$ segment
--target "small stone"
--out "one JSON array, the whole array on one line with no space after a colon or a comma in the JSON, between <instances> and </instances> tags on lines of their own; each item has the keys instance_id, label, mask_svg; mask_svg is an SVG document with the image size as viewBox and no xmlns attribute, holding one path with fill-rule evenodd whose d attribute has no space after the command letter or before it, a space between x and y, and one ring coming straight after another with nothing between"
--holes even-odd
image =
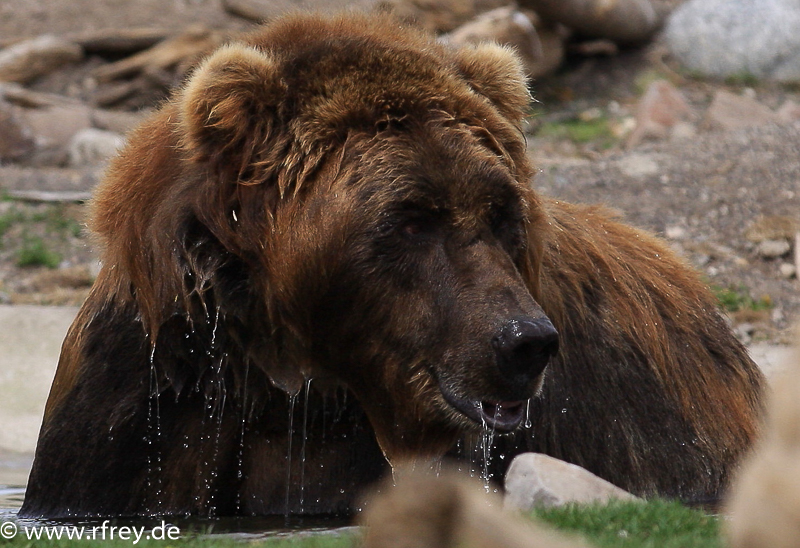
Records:
<instances>
[{"instance_id":1,"label":"small stone","mask_svg":"<svg viewBox=\"0 0 800 548\"><path fill-rule=\"evenodd\" d=\"M775 113L779 123L786 124L794 123L800 121L800 104L797 103L791 100L786 100L778 109Z\"/></svg>"},{"instance_id":2,"label":"small stone","mask_svg":"<svg viewBox=\"0 0 800 548\"><path fill-rule=\"evenodd\" d=\"M778 116L768 108L752 98L735 94L725 90L718 90L714 97L706 115L710 126L726 130L731 130L748 127L756 127L778 122Z\"/></svg>"},{"instance_id":3,"label":"small stone","mask_svg":"<svg viewBox=\"0 0 800 548\"><path fill-rule=\"evenodd\" d=\"M36 38L15 44L0 51L0 81L10 82L25 83L33 80L67 64L79 61L83 58L83 49L78 45L50 35L44 35Z\"/></svg>"},{"instance_id":4,"label":"small stone","mask_svg":"<svg viewBox=\"0 0 800 548\"><path fill-rule=\"evenodd\" d=\"M636 127L626 142L628 148L635 146L647 138L661 138L666 137L677 123L687 118L691 113L689 106L680 91L666 80L657 80L650 85L638 103L636 109Z\"/></svg>"},{"instance_id":5,"label":"small stone","mask_svg":"<svg viewBox=\"0 0 800 548\"><path fill-rule=\"evenodd\" d=\"M779 268L779 270L781 277L786 279L790 279L796 276L796 268L794 264L788 263L782 263Z\"/></svg>"},{"instance_id":6,"label":"small stone","mask_svg":"<svg viewBox=\"0 0 800 548\"><path fill-rule=\"evenodd\" d=\"M665 234L667 238L672 239L684 239L687 234L686 230L682 227L678 226L670 226L666 227Z\"/></svg>"},{"instance_id":7,"label":"small stone","mask_svg":"<svg viewBox=\"0 0 800 548\"><path fill-rule=\"evenodd\" d=\"M93 128L86 128L76 133L71 140L68 147L69 161L71 167L99 166L115 155L125 142L124 138L117 133Z\"/></svg>"},{"instance_id":8,"label":"small stone","mask_svg":"<svg viewBox=\"0 0 800 548\"><path fill-rule=\"evenodd\" d=\"M784 239L789 240L793 239L800 229L800 219L792 216L770 215L763 215L755 218L748 226L744 234L746 239L751 242L756 243L766 240L773 240Z\"/></svg>"},{"instance_id":9,"label":"small stone","mask_svg":"<svg viewBox=\"0 0 800 548\"><path fill-rule=\"evenodd\" d=\"M625 175L632 178L643 178L657 174L660 170L658 163L651 156L644 154L630 154L618 160L617 164L621 172Z\"/></svg>"},{"instance_id":10,"label":"small stone","mask_svg":"<svg viewBox=\"0 0 800 548\"><path fill-rule=\"evenodd\" d=\"M505 482L505 507L526 511L538 506L558 506L572 502L582 503L603 502L611 499L636 500L636 497L580 467L543 454L533 453L525 453L516 457L510 465Z\"/></svg>"},{"instance_id":11,"label":"small stone","mask_svg":"<svg viewBox=\"0 0 800 548\"><path fill-rule=\"evenodd\" d=\"M790 243L787 241L782 239L780 240L762 240L756 247L757 254L763 258L772 259L784 256L790 251L791 247Z\"/></svg>"}]
</instances>

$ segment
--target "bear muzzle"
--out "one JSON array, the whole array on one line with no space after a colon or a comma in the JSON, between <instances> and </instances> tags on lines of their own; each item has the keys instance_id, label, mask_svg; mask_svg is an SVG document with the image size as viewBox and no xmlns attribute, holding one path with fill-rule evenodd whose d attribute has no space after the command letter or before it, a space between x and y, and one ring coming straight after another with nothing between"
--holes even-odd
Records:
<instances>
[{"instance_id":1,"label":"bear muzzle","mask_svg":"<svg viewBox=\"0 0 800 548\"><path fill-rule=\"evenodd\" d=\"M541 375L552 357L558 352L559 344L559 334L551 322L547 317L534 318L526 317L510 319L491 340L495 353L496 362L501 374L510 385L514 387L528 386L534 380Z\"/></svg>"},{"instance_id":2,"label":"bear muzzle","mask_svg":"<svg viewBox=\"0 0 800 548\"><path fill-rule=\"evenodd\" d=\"M558 332L547 317L534 318L525 316L509 319L492 339L496 365L503 386L502 391L507 397L503 399L488 399L474 400L455 396L452 391L442 390L443 397L451 406L484 427L503 432L511 432L520 425L526 412L528 399L536 394L530 394L532 386L541 386L540 381L550 359L558 352L559 344Z\"/></svg>"}]
</instances>

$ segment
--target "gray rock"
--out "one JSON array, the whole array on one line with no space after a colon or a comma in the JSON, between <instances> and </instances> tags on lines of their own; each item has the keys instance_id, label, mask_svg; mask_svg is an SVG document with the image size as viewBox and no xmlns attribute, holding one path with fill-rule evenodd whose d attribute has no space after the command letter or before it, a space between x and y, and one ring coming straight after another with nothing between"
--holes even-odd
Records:
<instances>
[{"instance_id":1,"label":"gray rock","mask_svg":"<svg viewBox=\"0 0 800 548\"><path fill-rule=\"evenodd\" d=\"M119 133L92 128L87 128L79 131L71 138L68 149L70 167L99 166L115 155L125 142L124 138Z\"/></svg>"},{"instance_id":2,"label":"gray rock","mask_svg":"<svg viewBox=\"0 0 800 548\"><path fill-rule=\"evenodd\" d=\"M51 35L44 35L37 38L21 42L0 51L0 81L24 83L46 74L68 63L77 62L83 58L83 51L81 47L75 44Z\"/></svg>"},{"instance_id":3,"label":"gray rock","mask_svg":"<svg viewBox=\"0 0 800 548\"><path fill-rule=\"evenodd\" d=\"M787 241L782 239L780 240L764 240L758 243L756 250L759 255L764 258L772 259L784 256L791 250L791 244Z\"/></svg>"},{"instance_id":4,"label":"gray rock","mask_svg":"<svg viewBox=\"0 0 800 548\"><path fill-rule=\"evenodd\" d=\"M32 152L35 147L33 138L29 130L20 119L16 111L17 109L5 101L0 100L0 162L16 160Z\"/></svg>"},{"instance_id":5,"label":"gray rock","mask_svg":"<svg viewBox=\"0 0 800 548\"><path fill-rule=\"evenodd\" d=\"M544 23L532 12L525 13L510 6L504 6L479 15L451 32L442 36L441 40L455 45L474 44L490 41L513 47L522 59L528 74L531 78L536 78L550 73L557 69L564 57L564 48L563 37L553 25Z\"/></svg>"},{"instance_id":6,"label":"gray rock","mask_svg":"<svg viewBox=\"0 0 800 548\"><path fill-rule=\"evenodd\" d=\"M688 68L708 76L721 77L749 75L782 81L800 81L800 2L796 0L689 0L674 11L668 20L665 34L668 46L675 57Z\"/></svg>"},{"instance_id":7,"label":"gray rock","mask_svg":"<svg viewBox=\"0 0 800 548\"><path fill-rule=\"evenodd\" d=\"M638 500L635 496L594 475L581 467L539 453L525 453L516 457L512 462L507 473L505 483L505 507L526 511L538 506L557 506L572 502L582 503L601 502L611 499Z\"/></svg>"},{"instance_id":8,"label":"gray rock","mask_svg":"<svg viewBox=\"0 0 800 548\"><path fill-rule=\"evenodd\" d=\"M20 111L25 123L30 129L36 144L36 151L28 164L40 167L45 166L62 166L68 159L67 148L73 136L81 130L92 127L91 109L83 105L60 105L48 108L32 109L24 109Z\"/></svg>"},{"instance_id":9,"label":"gray rock","mask_svg":"<svg viewBox=\"0 0 800 548\"><path fill-rule=\"evenodd\" d=\"M769 109L752 98L742 95L738 95L725 90L718 90L715 95L705 117L710 126L726 130L731 130L748 127L755 127L778 122L778 116Z\"/></svg>"}]
</instances>

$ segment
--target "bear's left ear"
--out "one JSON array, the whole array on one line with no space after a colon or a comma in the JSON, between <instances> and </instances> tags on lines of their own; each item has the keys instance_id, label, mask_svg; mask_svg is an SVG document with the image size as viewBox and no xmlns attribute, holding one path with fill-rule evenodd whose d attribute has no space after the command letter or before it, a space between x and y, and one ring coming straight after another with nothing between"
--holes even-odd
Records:
<instances>
[{"instance_id":1,"label":"bear's left ear","mask_svg":"<svg viewBox=\"0 0 800 548\"><path fill-rule=\"evenodd\" d=\"M253 47L240 44L232 44L220 48L202 63L193 74L183 91L179 121L183 135L183 144L194 160L210 162L220 168L237 170L232 175L241 178L256 159L259 150L263 150L278 133L277 109L286 92L280 78L277 59Z\"/></svg>"},{"instance_id":2,"label":"bear's left ear","mask_svg":"<svg viewBox=\"0 0 800 548\"><path fill-rule=\"evenodd\" d=\"M527 74L521 61L511 48L488 42L474 47L463 47L457 51L457 64L462 74L474 90L484 96L511 122L518 124L526 114L531 98L527 85Z\"/></svg>"}]
</instances>

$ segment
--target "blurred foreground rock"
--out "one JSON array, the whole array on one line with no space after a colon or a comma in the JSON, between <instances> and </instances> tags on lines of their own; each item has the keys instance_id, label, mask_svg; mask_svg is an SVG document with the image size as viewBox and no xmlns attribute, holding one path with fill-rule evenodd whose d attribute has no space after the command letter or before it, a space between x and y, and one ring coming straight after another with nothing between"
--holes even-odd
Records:
<instances>
[{"instance_id":1,"label":"blurred foreground rock","mask_svg":"<svg viewBox=\"0 0 800 548\"><path fill-rule=\"evenodd\" d=\"M453 472L446 471L438 476L415 473L400 473L396 486L387 481L380 489L380 493L369 500L360 520L365 527L363 547L371 548L589 548L588 544L518 517L503 510L500 498L483 490L482 484L473 479Z\"/></svg>"},{"instance_id":2,"label":"blurred foreground rock","mask_svg":"<svg viewBox=\"0 0 800 548\"><path fill-rule=\"evenodd\" d=\"M795 548L800 538L800 455L800 387L800 359L795 351L788 361L784 374L772 383L773 389L768 401L766 428L752 456L746 461L734 483L726 508L726 513L730 514L730 519L723 521L726 533L733 548Z\"/></svg>"}]
</instances>

